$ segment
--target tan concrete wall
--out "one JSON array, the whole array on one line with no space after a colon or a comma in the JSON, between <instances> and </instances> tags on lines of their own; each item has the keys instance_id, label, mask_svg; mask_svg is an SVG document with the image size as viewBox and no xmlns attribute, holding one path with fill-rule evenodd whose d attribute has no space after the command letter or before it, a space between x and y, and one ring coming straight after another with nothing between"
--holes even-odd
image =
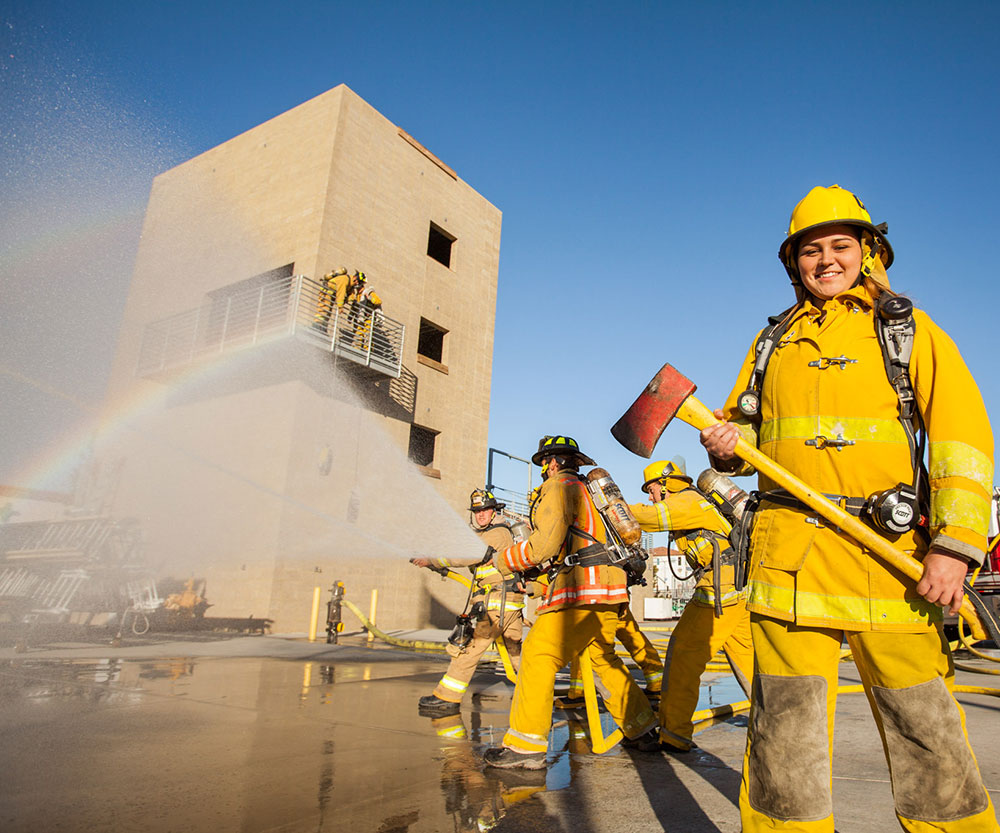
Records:
<instances>
[{"instance_id":1,"label":"tan concrete wall","mask_svg":"<svg viewBox=\"0 0 1000 833\"><path fill-rule=\"evenodd\" d=\"M277 632L306 630L313 588L344 579L351 599L365 608L372 587L381 591L379 620L390 627L447 626L446 607L461 607L464 591L406 563L407 547L378 529L405 523L408 497L429 487L444 499L419 514L443 514L453 547L466 546L452 527L464 526L467 495L485 476L489 400L501 214L496 208L401 135L397 127L342 85L158 176L153 184L107 400L108 421L119 422L123 405L169 396L170 407L150 422L171 441L152 448L147 438L114 436L104 453L125 458L116 512L141 517L152 561L172 567L174 557L208 580L209 615L271 617ZM410 421L365 410L363 421L335 379L330 355L302 344L301 364L327 363L316 374L297 367L281 379L281 358L270 361L255 384L255 355L220 356L213 367L178 373L179 389L134 375L144 328L150 323L204 304L207 293L291 263L295 274L317 277L338 266L363 270L385 302L385 314L407 325L403 364L417 379L413 422L439 432L434 467L441 475L401 489L398 468L409 443ZM420 316L448 330L445 347L446 373L416 361ZM427 236L432 221L456 237L450 269L427 257ZM361 476L365 483L359 517L348 519L348 504ZM376 509L379 490L392 497L397 518ZM373 463L365 449L398 449ZM322 455L331 457L331 473L319 473Z\"/></svg>"},{"instance_id":2,"label":"tan concrete wall","mask_svg":"<svg viewBox=\"0 0 1000 833\"><path fill-rule=\"evenodd\" d=\"M400 129L348 90L343 98L321 239L319 272L340 265L363 270L384 301L386 314L406 324L408 336L403 362L419 378L416 423L440 432L435 465L442 473L441 491L458 507L484 478L501 220L501 213L460 179L455 179L398 134ZM421 316L450 331L445 340L447 374L417 362L417 340ZM425 254L431 221L455 236L450 269Z\"/></svg>"},{"instance_id":3,"label":"tan concrete wall","mask_svg":"<svg viewBox=\"0 0 1000 833\"><path fill-rule=\"evenodd\" d=\"M134 375L142 332L148 323L200 305L208 292L287 264L308 268L315 260L340 106L346 88L338 87L246 132L154 178L109 389L109 400L141 383Z\"/></svg>"}]
</instances>

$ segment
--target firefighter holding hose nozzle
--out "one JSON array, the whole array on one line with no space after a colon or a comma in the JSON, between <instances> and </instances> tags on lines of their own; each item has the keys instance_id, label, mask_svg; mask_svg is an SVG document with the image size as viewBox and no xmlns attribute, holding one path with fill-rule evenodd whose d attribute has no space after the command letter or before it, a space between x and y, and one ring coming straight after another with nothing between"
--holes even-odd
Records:
<instances>
[{"instance_id":1,"label":"firefighter holding hose nozzle","mask_svg":"<svg viewBox=\"0 0 1000 833\"><path fill-rule=\"evenodd\" d=\"M447 649L452 661L432 694L420 698L418 705L420 713L429 716L450 715L460 711L460 704L482 656L497 638L502 638L515 668L519 666L524 602L523 587L509 575L503 576L490 559L494 551L504 549L515 542L509 526L496 517L505 506L487 489L475 489L470 496L471 527L487 547L487 556L470 559L412 558L410 563L443 572L452 567L468 567L473 575L465 610L457 619L456 627L448 642Z\"/></svg>"}]
</instances>

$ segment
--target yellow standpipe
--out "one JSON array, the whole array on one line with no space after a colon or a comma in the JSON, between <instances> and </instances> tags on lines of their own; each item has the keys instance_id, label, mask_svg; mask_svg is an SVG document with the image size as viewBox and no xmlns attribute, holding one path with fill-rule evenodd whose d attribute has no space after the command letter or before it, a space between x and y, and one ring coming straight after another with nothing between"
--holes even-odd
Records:
<instances>
[{"instance_id":1,"label":"yellow standpipe","mask_svg":"<svg viewBox=\"0 0 1000 833\"><path fill-rule=\"evenodd\" d=\"M369 622L374 626L376 621L377 601L378 592L377 588L373 588L371 595ZM370 643L374 640L375 634L373 629L369 628L367 638L367 642Z\"/></svg>"},{"instance_id":2,"label":"yellow standpipe","mask_svg":"<svg viewBox=\"0 0 1000 833\"><path fill-rule=\"evenodd\" d=\"M315 642L317 637L320 602L321 588L318 586L314 587L308 639L311 642Z\"/></svg>"}]
</instances>

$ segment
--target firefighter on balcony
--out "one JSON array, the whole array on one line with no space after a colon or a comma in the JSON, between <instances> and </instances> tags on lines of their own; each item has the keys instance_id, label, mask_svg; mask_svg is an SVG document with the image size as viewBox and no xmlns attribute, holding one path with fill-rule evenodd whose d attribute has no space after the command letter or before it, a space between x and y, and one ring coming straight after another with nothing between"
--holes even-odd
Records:
<instances>
[{"instance_id":1,"label":"firefighter on balcony","mask_svg":"<svg viewBox=\"0 0 1000 833\"><path fill-rule=\"evenodd\" d=\"M313 328L326 333L333 308L340 310L346 305L353 302L360 283L357 279L358 271L353 276L349 276L346 267L340 267L335 270L326 274L321 282L313 324Z\"/></svg>"},{"instance_id":2,"label":"firefighter on balcony","mask_svg":"<svg viewBox=\"0 0 1000 833\"><path fill-rule=\"evenodd\" d=\"M585 649L603 658L601 680L608 693L605 706L628 739L645 740L655 736L656 718L647 700L620 659L615 655L614 638L628 604L626 571L609 563L604 525L578 469L582 465L595 465L593 460L581 452L575 440L566 436L545 436L531 462L542 466L543 483L535 509L534 528L528 539L496 553L493 563L503 572L525 573L545 568L550 579L545 597L538 603L537 618L523 645L520 671L513 698L508 730L500 747L488 749L484 754L486 764L494 767L536 769L544 768L552 719L555 674Z\"/></svg>"},{"instance_id":3,"label":"firefighter on balcony","mask_svg":"<svg viewBox=\"0 0 1000 833\"><path fill-rule=\"evenodd\" d=\"M968 567L983 562L993 473L993 436L982 397L954 341L925 313L890 290L886 270L894 260L884 227L874 225L862 202L850 191L833 186L813 188L795 208L778 255L793 286L796 301L753 341L717 423L702 430L702 442L716 464L742 476L753 472L734 455L738 436L865 522L922 562L922 578L916 582L882 562L762 474L751 539L748 596L756 672L739 804L744 831L834 831L831 785L832 737L842 639L850 645L888 761L896 816L904 830L949 833L1000 830L969 742L962 710L952 694L954 662L942 628L942 607L958 612Z\"/></svg>"},{"instance_id":4,"label":"firefighter on balcony","mask_svg":"<svg viewBox=\"0 0 1000 833\"><path fill-rule=\"evenodd\" d=\"M515 668L519 666L524 602L523 591L516 580L509 577L505 579L490 560L476 559L460 560L448 559L412 558L411 564L437 570L467 566L473 573L473 581L465 613L481 611L482 618L468 624L473 627L470 641L449 639L448 650L453 660L432 694L421 698L418 703L420 712L427 715L456 714L480 659L497 638L503 640ZM514 543L509 526L497 519L497 513L504 508L490 491L476 488L470 495L471 526L483 543L495 550L502 550Z\"/></svg>"},{"instance_id":5,"label":"firefighter on balcony","mask_svg":"<svg viewBox=\"0 0 1000 833\"><path fill-rule=\"evenodd\" d=\"M723 515L697 490L683 470L671 461L659 461L645 467L643 489L649 496L651 504L631 504L630 509L644 531L651 532L671 531L671 539L685 556L697 580L694 592L671 635L665 661L665 683L660 705L660 740L665 751L688 752L693 746L693 726L691 718L697 708L701 676L712 657L722 648L739 683L748 696L753 672L753 652L745 594L736 590L732 550L728 537L732 527Z\"/></svg>"},{"instance_id":6,"label":"firefighter on balcony","mask_svg":"<svg viewBox=\"0 0 1000 833\"><path fill-rule=\"evenodd\" d=\"M354 329L354 344L360 349L365 350L369 349L369 341L374 331L376 343L382 344L386 340L381 322L382 312L382 300L365 278L359 286L355 296L356 305L353 314L355 320Z\"/></svg>"}]
</instances>

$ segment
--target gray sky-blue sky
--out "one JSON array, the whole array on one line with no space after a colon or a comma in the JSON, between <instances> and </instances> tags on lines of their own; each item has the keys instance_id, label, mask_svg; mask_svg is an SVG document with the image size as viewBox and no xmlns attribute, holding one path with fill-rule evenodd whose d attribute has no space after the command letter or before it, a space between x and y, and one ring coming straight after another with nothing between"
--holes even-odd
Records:
<instances>
[{"instance_id":1,"label":"gray sky-blue sky","mask_svg":"<svg viewBox=\"0 0 1000 833\"><path fill-rule=\"evenodd\" d=\"M776 255L792 207L813 185L838 183L859 193L877 221L888 221L897 259L889 277L956 338L994 416L1000 412L996 375L996 269L990 250L997 227L998 6L985 3L684 3L208 3L6 2L0 9L1 188L11 196L0 210L5 362L89 402L100 401L148 185L155 174L343 82L432 150L504 213L490 431L490 445L527 457L543 433L568 432L637 499L641 461L618 447L607 430L665 360L695 379L706 404L720 405L755 330L792 297ZM69 282L17 284L25 258L44 270L43 242L85 224L78 215L106 215L115 243ZM683 455L694 472L705 462L694 429L669 427L655 456ZM36 390L8 397L3 419L14 427L25 412L47 412L46 395ZM16 457L17 430L5 432L0 457ZM520 485L523 473L501 468L500 475ZM65 333L67 308L80 310Z\"/></svg>"}]
</instances>

